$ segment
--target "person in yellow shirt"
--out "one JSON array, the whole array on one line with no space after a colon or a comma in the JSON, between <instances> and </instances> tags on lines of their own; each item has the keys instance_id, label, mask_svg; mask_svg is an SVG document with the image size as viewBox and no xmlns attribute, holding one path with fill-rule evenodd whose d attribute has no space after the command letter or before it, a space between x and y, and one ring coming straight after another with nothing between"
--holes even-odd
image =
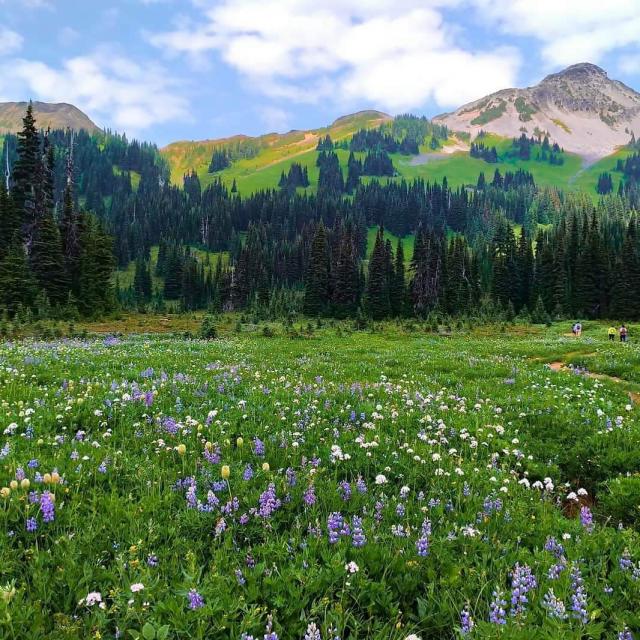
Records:
<instances>
[{"instance_id":1,"label":"person in yellow shirt","mask_svg":"<svg viewBox=\"0 0 640 640\"><path fill-rule=\"evenodd\" d=\"M615 341L615 339L617 331L615 327L611 326L608 330L608 337L610 341Z\"/></svg>"}]
</instances>

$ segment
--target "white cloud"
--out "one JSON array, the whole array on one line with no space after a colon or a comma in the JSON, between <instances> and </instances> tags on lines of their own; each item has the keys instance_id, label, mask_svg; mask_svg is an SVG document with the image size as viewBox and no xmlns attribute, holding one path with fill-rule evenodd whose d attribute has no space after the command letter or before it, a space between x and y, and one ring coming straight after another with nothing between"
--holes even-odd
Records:
<instances>
[{"instance_id":1,"label":"white cloud","mask_svg":"<svg viewBox=\"0 0 640 640\"><path fill-rule=\"evenodd\" d=\"M640 46L640 0L616 0L612 2L595 0L472 0L483 18L497 25L506 34L532 37L542 43L542 57L551 65L563 65L578 62L598 62L606 53L630 46Z\"/></svg>"},{"instance_id":2,"label":"white cloud","mask_svg":"<svg viewBox=\"0 0 640 640\"><path fill-rule=\"evenodd\" d=\"M101 50L92 54L68 59L59 67L53 67L42 62L23 59L6 60L0 75L6 80L5 92L9 89L23 98L27 96L46 101L71 103L86 112L100 125L135 134L153 125L174 119L188 117L186 101L173 93L173 85L162 68L152 65L142 65L109 51Z\"/></svg>"},{"instance_id":3,"label":"white cloud","mask_svg":"<svg viewBox=\"0 0 640 640\"><path fill-rule=\"evenodd\" d=\"M266 106L258 110L261 119L265 125L268 131L284 132L290 129L290 115L286 110L273 106Z\"/></svg>"},{"instance_id":4,"label":"white cloud","mask_svg":"<svg viewBox=\"0 0 640 640\"><path fill-rule=\"evenodd\" d=\"M21 49L23 42L22 36L16 32L4 27L0 27L0 55L4 55L14 53Z\"/></svg>"},{"instance_id":5,"label":"white cloud","mask_svg":"<svg viewBox=\"0 0 640 640\"><path fill-rule=\"evenodd\" d=\"M257 89L270 96L308 102L327 99L343 102L367 101L380 108L403 109L419 106L432 99L442 107L456 106L461 102L514 83L519 57L513 48L490 52L478 52L461 46L441 15L442 8L460 5L467 0L325 0L319 3L314 0L225 0L221 4L206 0L192 0L202 12L201 20L149 38L152 43L168 52L199 56L210 51L218 51L225 62L237 70Z\"/></svg>"}]
</instances>

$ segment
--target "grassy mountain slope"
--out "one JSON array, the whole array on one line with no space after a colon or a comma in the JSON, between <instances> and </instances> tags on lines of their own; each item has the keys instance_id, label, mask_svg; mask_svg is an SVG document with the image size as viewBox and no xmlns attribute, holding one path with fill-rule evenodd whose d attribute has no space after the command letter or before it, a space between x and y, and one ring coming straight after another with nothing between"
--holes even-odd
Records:
<instances>
[{"instance_id":1,"label":"grassy mountain slope","mask_svg":"<svg viewBox=\"0 0 640 640\"><path fill-rule=\"evenodd\" d=\"M33 111L38 127L42 129L65 129L69 128L77 130L84 129L92 133L100 130L98 126L84 113L73 105L64 103L45 103L35 101L33 105ZM0 133L15 133L22 129L22 123L28 103L24 102L9 102L0 104Z\"/></svg>"},{"instance_id":2,"label":"grassy mountain slope","mask_svg":"<svg viewBox=\"0 0 640 640\"><path fill-rule=\"evenodd\" d=\"M376 111L364 111L337 119L331 126L307 131L293 131L283 134L271 133L255 138L240 136L214 140L175 142L160 150L170 164L172 181L176 184L181 184L183 175L195 168L204 186L215 180L215 176L207 171L214 149L236 143L250 143L258 147L259 151L255 157L237 160L231 167L221 173L225 181L230 183L235 177L242 192L252 192L264 186L271 187L276 186L282 168L289 165L294 159L299 162L305 162L305 154L315 149L319 138L328 134L335 141L349 137L361 128L374 128L391 119L389 115ZM282 164L276 172L275 184L270 178L274 172L273 167Z\"/></svg>"},{"instance_id":3,"label":"grassy mountain slope","mask_svg":"<svg viewBox=\"0 0 640 640\"><path fill-rule=\"evenodd\" d=\"M263 189L276 188L282 171L286 173L293 161L307 167L310 181L309 190L313 192L317 188L318 175L316 146L319 137L329 134L334 141L348 139L360 128L375 128L389 118L377 112L362 112L337 120L332 126L312 131L294 131L283 135L272 134L252 139L242 136L210 141L173 143L160 151L170 164L173 182L180 185L184 174L194 167L204 187L219 178L230 188L235 179L240 194L245 196ZM451 186L475 185L481 171L489 180L497 167L501 173L522 169L531 172L538 184L567 189L582 190L597 198L595 187L600 173L612 170L618 157L626 157L630 152L623 148L591 165L586 165L584 159L576 154L564 152L564 165L552 165L534 160L524 161L510 155L511 139L490 133L482 141L488 146L496 146L500 160L495 165L470 156L467 142L453 133L440 149L433 151L426 140L418 156L391 154L398 175L393 180L422 178L431 181L441 181L445 176ZM236 160L228 168L213 174L207 172L214 148L247 140L257 141L262 146L255 157ZM349 152L343 149L336 149L345 177ZM614 176L615 187L620 178ZM363 159L366 154L355 154Z\"/></svg>"}]
</instances>

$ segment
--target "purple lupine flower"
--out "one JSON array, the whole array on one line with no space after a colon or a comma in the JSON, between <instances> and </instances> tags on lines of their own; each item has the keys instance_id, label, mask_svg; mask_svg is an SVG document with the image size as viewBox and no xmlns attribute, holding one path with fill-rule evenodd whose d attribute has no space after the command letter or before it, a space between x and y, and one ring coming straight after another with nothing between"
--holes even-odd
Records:
<instances>
[{"instance_id":1,"label":"purple lupine flower","mask_svg":"<svg viewBox=\"0 0 640 640\"><path fill-rule=\"evenodd\" d=\"M303 500L306 506L312 506L316 503L317 499L316 497L314 485L310 484L305 492L303 496Z\"/></svg>"},{"instance_id":2,"label":"purple lupine flower","mask_svg":"<svg viewBox=\"0 0 640 640\"><path fill-rule=\"evenodd\" d=\"M37 519L32 517L27 519L26 524L26 531L32 533L30 532L35 532L37 529Z\"/></svg>"},{"instance_id":3,"label":"purple lupine flower","mask_svg":"<svg viewBox=\"0 0 640 640\"><path fill-rule=\"evenodd\" d=\"M205 603L203 597L199 594L197 590L193 589L188 591L189 607L192 611L203 607Z\"/></svg>"},{"instance_id":4,"label":"purple lupine flower","mask_svg":"<svg viewBox=\"0 0 640 640\"><path fill-rule=\"evenodd\" d=\"M281 500L277 498L276 493L275 484L270 483L266 491L261 494L259 500L259 505L258 514L263 518L268 518L282 505Z\"/></svg>"},{"instance_id":5,"label":"purple lupine flower","mask_svg":"<svg viewBox=\"0 0 640 640\"><path fill-rule=\"evenodd\" d=\"M571 582L573 592L571 598L571 609L573 613L573 617L579 620L584 624L588 623L589 618L587 610L587 596L582 576L578 565L574 564L571 570Z\"/></svg>"},{"instance_id":6,"label":"purple lupine flower","mask_svg":"<svg viewBox=\"0 0 640 640\"><path fill-rule=\"evenodd\" d=\"M147 407L151 407L153 403L154 398L154 394L153 391L146 391L144 395L144 402L146 406Z\"/></svg>"},{"instance_id":7,"label":"purple lupine flower","mask_svg":"<svg viewBox=\"0 0 640 640\"><path fill-rule=\"evenodd\" d=\"M39 463L38 459L33 459L29 461L27 465L30 468L38 468L39 464Z\"/></svg>"},{"instance_id":8,"label":"purple lupine flower","mask_svg":"<svg viewBox=\"0 0 640 640\"><path fill-rule=\"evenodd\" d=\"M253 451L256 456L260 457L264 457L265 453L265 447L264 442L255 435L253 442Z\"/></svg>"},{"instance_id":9,"label":"purple lupine flower","mask_svg":"<svg viewBox=\"0 0 640 640\"><path fill-rule=\"evenodd\" d=\"M580 522L587 532L591 533L594 529L593 516L591 510L586 506L582 506L580 512Z\"/></svg>"},{"instance_id":10,"label":"purple lupine flower","mask_svg":"<svg viewBox=\"0 0 640 640\"><path fill-rule=\"evenodd\" d=\"M564 549L562 544L558 543L554 537L548 537L545 543L544 548L546 550L554 553L558 557L564 556Z\"/></svg>"},{"instance_id":11,"label":"purple lupine flower","mask_svg":"<svg viewBox=\"0 0 640 640\"><path fill-rule=\"evenodd\" d=\"M238 583L238 585L243 586L246 582L241 570L239 569L238 568L235 572L236 579Z\"/></svg>"},{"instance_id":12,"label":"purple lupine flower","mask_svg":"<svg viewBox=\"0 0 640 640\"><path fill-rule=\"evenodd\" d=\"M196 487L195 482L189 486L186 492L185 496L188 508L197 508Z\"/></svg>"},{"instance_id":13,"label":"purple lupine flower","mask_svg":"<svg viewBox=\"0 0 640 640\"><path fill-rule=\"evenodd\" d=\"M422 524L422 531L421 536L416 542L416 546L417 554L422 557L426 557L429 552L429 537L431 534L431 524L429 520L425 519Z\"/></svg>"},{"instance_id":14,"label":"purple lupine flower","mask_svg":"<svg viewBox=\"0 0 640 640\"><path fill-rule=\"evenodd\" d=\"M357 516L353 516L352 521L352 545L359 548L364 546L366 542L366 536L365 536L362 524L362 518Z\"/></svg>"},{"instance_id":15,"label":"purple lupine flower","mask_svg":"<svg viewBox=\"0 0 640 640\"><path fill-rule=\"evenodd\" d=\"M356 487L358 492L362 494L368 493L367 492L367 487L366 483L362 477L358 475L358 478L356 482Z\"/></svg>"},{"instance_id":16,"label":"purple lupine flower","mask_svg":"<svg viewBox=\"0 0 640 640\"><path fill-rule=\"evenodd\" d=\"M328 515L327 521L327 525L329 541L330 544L334 544L338 542L340 535L340 530L343 525L343 519L342 515L338 512L333 512Z\"/></svg>"},{"instance_id":17,"label":"purple lupine flower","mask_svg":"<svg viewBox=\"0 0 640 640\"><path fill-rule=\"evenodd\" d=\"M537 581L529 566L516 563L515 567L512 573L511 615L515 616L524 614L526 610L526 605L528 602L527 593L537 587Z\"/></svg>"},{"instance_id":18,"label":"purple lupine flower","mask_svg":"<svg viewBox=\"0 0 640 640\"><path fill-rule=\"evenodd\" d=\"M399 517L403 517L405 514L405 508L404 504L400 503L399 502L396 506L396 515Z\"/></svg>"},{"instance_id":19,"label":"purple lupine flower","mask_svg":"<svg viewBox=\"0 0 640 640\"><path fill-rule=\"evenodd\" d=\"M52 494L47 491L42 493L40 500L40 510L42 514L44 522L53 522L55 518L55 508L54 503L52 499Z\"/></svg>"},{"instance_id":20,"label":"purple lupine flower","mask_svg":"<svg viewBox=\"0 0 640 640\"><path fill-rule=\"evenodd\" d=\"M157 567L159 563L158 557L154 554L149 554L147 558L146 562L149 567Z\"/></svg>"},{"instance_id":21,"label":"purple lupine flower","mask_svg":"<svg viewBox=\"0 0 640 640\"><path fill-rule=\"evenodd\" d=\"M566 608L564 602L555 595L553 589L549 589L544 596L542 605L545 609L550 617L555 618L559 620L563 620L567 618Z\"/></svg>"},{"instance_id":22,"label":"purple lupine flower","mask_svg":"<svg viewBox=\"0 0 640 640\"><path fill-rule=\"evenodd\" d=\"M374 509L375 507L375 513L374 518L377 522L381 522L383 518L382 513L383 507L384 509L384 505L382 502L378 501L375 504Z\"/></svg>"},{"instance_id":23,"label":"purple lupine flower","mask_svg":"<svg viewBox=\"0 0 640 640\"><path fill-rule=\"evenodd\" d=\"M26 476L23 468L21 467L17 467L15 475L15 479L19 482L23 480Z\"/></svg>"},{"instance_id":24,"label":"purple lupine flower","mask_svg":"<svg viewBox=\"0 0 640 640\"><path fill-rule=\"evenodd\" d=\"M212 464L219 464L221 460L221 453L220 449L217 445L214 449L208 450L210 449L205 448L203 452L203 456L208 463Z\"/></svg>"},{"instance_id":25,"label":"purple lupine flower","mask_svg":"<svg viewBox=\"0 0 640 640\"><path fill-rule=\"evenodd\" d=\"M465 497L469 497L471 493L470 487L468 483L466 481L463 486L463 494Z\"/></svg>"},{"instance_id":26,"label":"purple lupine flower","mask_svg":"<svg viewBox=\"0 0 640 640\"><path fill-rule=\"evenodd\" d=\"M506 625L506 608L507 604L503 592L499 589L495 589L493 592L492 599L490 606L489 622L493 624L502 625Z\"/></svg>"},{"instance_id":27,"label":"purple lupine flower","mask_svg":"<svg viewBox=\"0 0 640 640\"><path fill-rule=\"evenodd\" d=\"M250 569L251 569L255 568L256 562L253 556L249 553L246 555L245 562L246 566Z\"/></svg>"},{"instance_id":28,"label":"purple lupine flower","mask_svg":"<svg viewBox=\"0 0 640 640\"><path fill-rule=\"evenodd\" d=\"M474 627L475 624L469 610L468 605L460 612L460 619L461 631L462 635L466 635L470 633Z\"/></svg>"},{"instance_id":29,"label":"purple lupine flower","mask_svg":"<svg viewBox=\"0 0 640 640\"><path fill-rule=\"evenodd\" d=\"M286 470L285 474L286 474L287 481L290 487L292 487L296 486L297 481L296 474L293 468L289 467Z\"/></svg>"},{"instance_id":30,"label":"purple lupine flower","mask_svg":"<svg viewBox=\"0 0 640 640\"><path fill-rule=\"evenodd\" d=\"M267 620L267 624L265 629L264 640L279 640L278 636L273 630L273 617L270 615L268 615Z\"/></svg>"},{"instance_id":31,"label":"purple lupine flower","mask_svg":"<svg viewBox=\"0 0 640 640\"><path fill-rule=\"evenodd\" d=\"M346 481L340 482L338 490L342 495L342 500L347 501L351 498L352 492L350 483Z\"/></svg>"},{"instance_id":32,"label":"purple lupine flower","mask_svg":"<svg viewBox=\"0 0 640 640\"><path fill-rule=\"evenodd\" d=\"M619 632L618 635L618 640L634 640L634 637L631 631L625 626L623 630L624 631Z\"/></svg>"},{"instance_id":33,"label":"purple lupine flower","mask_svg":"<svg viewBox=\"0 0 640 640\"><path fill-rule=\"evenodd\" d=\"M254 472L252 467L249 463L245 468L243 474L243 479L244 481L248 481L252 479L254 475Z\"/></svg>"},{"instance_id":34,"label":"purple lupine flower","mask_svg":"<svg viewBox=\"0 0 640 640\"><path fill-rule=\"evenodd\" d=\"M311 622L308 626L306 632L304 636L304 640L321 640L321 634L315 622Z\"/></svg>"},{"instance_id":35,"label":"purple lupine flower","mask_svg":"<svg viewBox=\"0 0 640 640\"><path fill-rule=\"evenodd\" d=\"M554 580L558 579L560 575L567 565L567 560L562 556L558 558L558 562L552 565L549 569L547 574L549 579Z\"/></svg>"}]
</instances>

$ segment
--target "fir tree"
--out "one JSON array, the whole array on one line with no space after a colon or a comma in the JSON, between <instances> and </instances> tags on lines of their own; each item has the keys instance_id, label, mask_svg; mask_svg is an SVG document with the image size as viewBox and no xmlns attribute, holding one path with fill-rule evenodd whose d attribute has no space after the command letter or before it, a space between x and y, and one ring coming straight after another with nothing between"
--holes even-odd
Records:
<instances>
[{"instance_id":1,"label":"fir tree","mask_svg":"<svg viewBox=\"0 0 640 640\"><path fill-rule=\"evenodd\" d=\"M312 243L305 278L303 312L309 316L318 316L326 311L330 293L330 270L328 246L324 224L321 222L318 226Z\"/></svg>"},{"instance_id":2,"label":"fir tree","mask_svg":"<svg viewBox=\"0 0 640 640\"><path fill-rule=\"evenodd\" d=\"M390 292L390 298L391 314L397 317L404 315L406 290L405 279L405 265L403 245L403 241L399 237L396 249Z\"/></svg>"},{"instance_id":3,"label":"fir tree","mask_svg":"<svg viewBox=\"0 0 640 640\"><path fill-rule=\"evenodd\" d=\"M389 291L389 257L387 248L384 239L383 227L380 227L377 233L374 247L369 263L369 267L366 291L366 306L367 312L372 319L379 320L389 317L391 310Z\"/></svg>"}]
</instances>

